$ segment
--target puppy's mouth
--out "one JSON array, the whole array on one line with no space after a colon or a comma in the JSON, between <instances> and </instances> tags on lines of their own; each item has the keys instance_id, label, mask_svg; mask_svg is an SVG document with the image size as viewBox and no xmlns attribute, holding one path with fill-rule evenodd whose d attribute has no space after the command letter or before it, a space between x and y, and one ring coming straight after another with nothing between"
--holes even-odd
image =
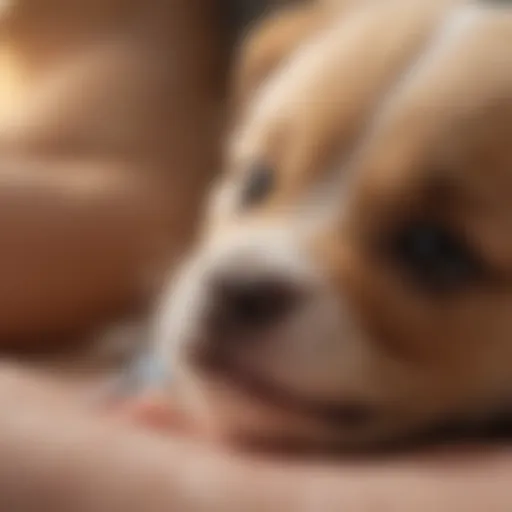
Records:
<instances>
[{"instance_id":1,"label":"puppy's mouth","mask_svg":"<svg viewBox=\"0 0 512 512\"><path fill-rule=\"evenodd\" d=\"M208 350L196 355L193 362L194 366L207 377L223 383L243 393L263 405L280 411L307 418L331 427L353 429L366 427L372 424L377 414L376 408L356 400L342 400L338 401L312 398L301 396L274 382L246 364L241 364L225 350Z\"/></svg>"}]
</instances>

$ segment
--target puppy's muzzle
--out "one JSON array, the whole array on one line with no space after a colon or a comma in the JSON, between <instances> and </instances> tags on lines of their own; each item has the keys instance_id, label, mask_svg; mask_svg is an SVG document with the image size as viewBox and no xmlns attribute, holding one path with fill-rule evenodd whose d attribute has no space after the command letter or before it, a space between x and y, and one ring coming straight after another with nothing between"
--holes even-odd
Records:
<instances>
[{"instance_id":1,"label":"puppy's muzzle","mask_svg":"<svg viewBox=\"0 0 512 512\"><path fill-rule=\"evenodd\" d=\"M272 276L263 271L256 271L252 270L246 273L234 272L223 272L213 277L211 281L209 293L211 304L208 326L219 336L235 334L244 335L256 334L264 330L271 329L284 321L299 305L303 293L299 286L286 277Z\"/></svg>"}]
</instances>

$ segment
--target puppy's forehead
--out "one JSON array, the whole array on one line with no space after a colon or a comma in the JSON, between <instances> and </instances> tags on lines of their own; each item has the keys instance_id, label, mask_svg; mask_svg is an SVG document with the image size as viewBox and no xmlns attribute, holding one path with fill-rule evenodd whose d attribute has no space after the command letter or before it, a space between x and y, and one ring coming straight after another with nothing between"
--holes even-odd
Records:
<instances>
[{"instance_id":1,"label":"puppy's forehead","mask_svg":"<svg viewBox=\"0 0 512 512\"><path fill-rule=\"evenodd\" d=\"M235 168L255 159L266 159L284 175L305 177L327 168L348 152L365 129L372 112L426 43L446 7L440 2L412 2L398 6L373 4L345 12L320 34L305 42L278 71L265 82L247 108L241 128L236 133L231 153Z\"/></svg>"},{"instance_id":2,"label":"puppy's forehead","mask_svg":"<svg viewBox=\"0 0 512 512\"><path fill-rule=\"evenodd\" d=\"M347 172L353 179L344 209L346 225L359 231L381 229L381 222L394 222L414 212L419 215L432 215L465 232L496 267L509 268L512 261L512 244L508 235L512 227L512 210L510 206L510 192L512 188L512 152L509 144L512 139L512 55L509 50L512 39L512 13L478 6L467 6L458 9L441 24L418 60L389 92L375 113L371 127L360 141Z\"/></svg>"},{"instance_id":3,"label":"puppy's forehead","mask_svg":"<svg viewBox=\"0 0 512 512\"><path fill-rule=\"evenodd\" d=\"M467 162L484 143L479 127L497 125L496 113L506 116L503 105L512 95L512 55L509 50L512 39L512 15L508 11L476 4L456 5L449 8L439 3L429 6L411 3L409 10L402 5L399 10L384 8L360 9L334 22L328 30L306 43L277 74L269 79L247 110L245 123L235 139L234 152L235 168L239 168L254 160L265 160L299 189L308 189L312 183L333 181L323 179L343 169L355 169L360 178L376 189L388 190L395 183L404 188L424 169L438 165L451 165L450 158L460 160L451 167L469 172ZM494 145L510 135L510 119L505 119L499 132L493 128ZM505 157L511 153L503 148L487 148L487 153ZM473 166L483 180L482 167ZM499 105L495 113L490 107L494 102ZM507 172L503 179L510 179L511 173ZM481 115L488 117L484 124Z\"/></svg>"},{"instance_id":4,"label":"puppy's forehead","mask_svg":"<svg viewBox=\"0 0 512 512\"><path fill-rule=\"evenodd\" d=\"M359 144L355 167L360 171L364 180L381 189L408 181L407 177L419 173L422 167L428 173L436 166L449 170L454 178L458 172L463 173L461 185L472 185L472 180L492 182L489 178L511 179L509 168L511 151L507 142L512 134L512 55L509 50L512 39L512 13L478 6L468 5L453 11L440 26L420 57L388 94L373 117L373 124ZM477 157L479 153L488 157L485 163Z\"/></svg>"}]
</instances>

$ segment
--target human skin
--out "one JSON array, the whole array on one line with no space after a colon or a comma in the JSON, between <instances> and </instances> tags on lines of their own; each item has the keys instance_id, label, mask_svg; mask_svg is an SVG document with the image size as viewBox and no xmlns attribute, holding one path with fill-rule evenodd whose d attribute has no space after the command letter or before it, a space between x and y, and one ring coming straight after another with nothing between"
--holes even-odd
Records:
<instances>
[{"instance_id":1,"label":"human skin","mask_svg":"<svg viewBox=\"0 0 512 512\"><path fill-rule=\"evenodd\" d=\"M114 163L68 159L7 158L3 154L0 158L0 187L2 250L0 257L0 346L12 348L34 347L45 350L54 333L56 345L64 334L81 333L100 319L104 319L131 303L141 287L137 282L145 263L153 257L156 245L166 231L161 206L155 199L157 184L148 179L144 184L134 169ZM67 343L74 337L69 335Z\"/></svg>"},{"instance_id":2,"label":"human skin","mask_svg":"<svg viewBox=\"0 0 512 512\"><path fill-rule=\"evenodd\" d=\"M237 454L218 445L190 440L177 434L165 436L117 417L93 411L56 384L7 366L0 371L0 510L27 512L44 510L81 512L240 511L315 511L380 512L483 511L512 511L512 492L509 479L512 469L512 451L508 448L489 449L475 447L362 462L295 462Z\"/></svg>"},{"instance_id":3,"label":"human skin","mask_svg":"<svg viewBox=\"0 0 512 512\"><path fill-rule=\"evenodd\" d=\"M103 0L83 2L78 0L0 1L0 297L0 345L1 349L47 351L49 347L69 347L104 325L145 306L194 236L197 215L205 190L216 173L220 130L223 121L227 49L219 24L216 2L199 0L180 2L147 2L143 0Z\"/></svg>"}]
</instances>

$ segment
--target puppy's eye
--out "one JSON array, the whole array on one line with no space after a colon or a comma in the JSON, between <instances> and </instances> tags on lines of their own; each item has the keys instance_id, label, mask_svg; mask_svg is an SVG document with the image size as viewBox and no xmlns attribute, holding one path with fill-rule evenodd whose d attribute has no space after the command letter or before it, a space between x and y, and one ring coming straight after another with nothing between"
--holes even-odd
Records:
<instances>
[{"instance_id":1,"label":"puppy's eye","mask_svg":"<svg viewBox=\"0 0 512 512\"><path fill-rule=\"evenodd\" d=\"M252 167L245 181L242 192L241 203L243 207L248 207L255 206L265 200L274 188L275 180L273 169L266 165L261 163L259 163Z\"/></svg>"},{"instance_id":2,"label":"puppy's eye","mask_svg":"<svg viewBox=\"0 0 512 512\"><path fill-rule=\"evenodd\" d=\"M426 222L418 222L410 225L399 232L393 243L393 249L394 257L403 270L418 283L433 290L450 291L471 283L474 279L478 278L481 268L480 261L472 251L467 241L441 226Z\"/></svg>"}]
</instances>

